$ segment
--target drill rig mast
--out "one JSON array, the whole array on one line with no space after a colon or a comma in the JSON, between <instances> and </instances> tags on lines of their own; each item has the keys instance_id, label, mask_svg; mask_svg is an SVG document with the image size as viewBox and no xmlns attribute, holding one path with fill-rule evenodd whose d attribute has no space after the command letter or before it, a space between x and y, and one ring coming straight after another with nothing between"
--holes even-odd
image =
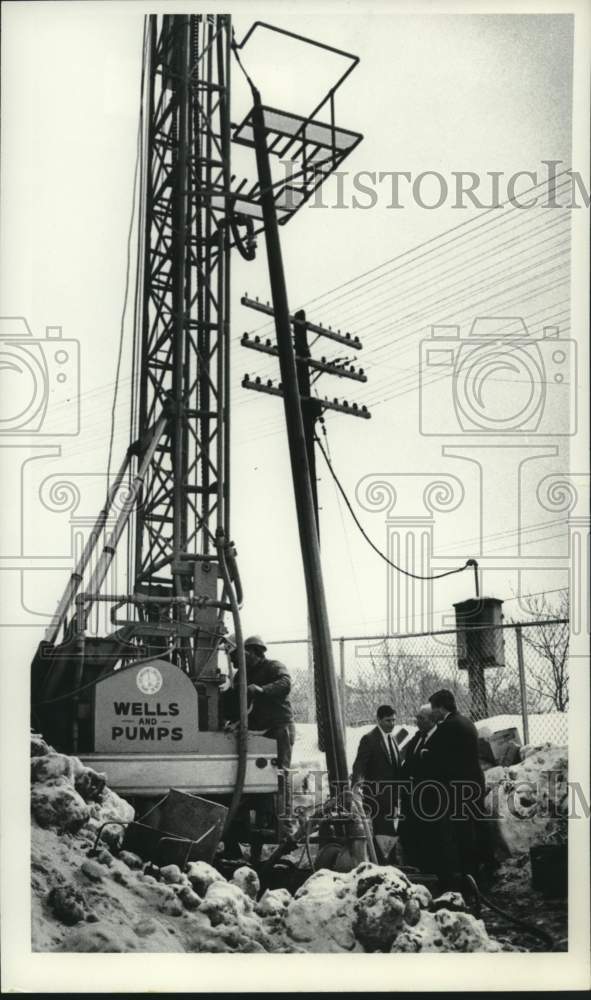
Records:
<instances>
[{"instance_id":1,"label":"drill rig mast","mask_svg":"<svg viewBox=\"0 0 591 1000\"><path fill-rule=\"evenodd\" d=\"M95 763L108 770L111 785L126 794L153 794L178 782L191 790L213 794L242 787L263 792L273 784L272 750L264 737L248 736L249 756L241 749L237 779L235 738L220 731L218 648L225 632L223 613L232 610L238 638L241 591L230 534L230 252L235 246L246 260L254 257L254 234L264 230L271 266L279 260L276 224L285 224L355 147L362 137L335 125L335 92L357 63L356 56L256 21L239 45L234 41L229 15L149 15L145 26L142 87L139 231L131 411L131 445L32 665L33 720L58 749L97 755ZM230 65L234 55L239 63L254 32L273 32L344 59L346 68L323 100L306 116L264 105L249 77L255 105L238 126L230 119ZM175 690L169 705L197 701L198 712L188 712L184 727L157 726L159 747L148 744L152 731L149 710L154 703L134 700L166 689L167 684ZM125 529L129 538L128 593L104 595L100 592ZM231 143L256 151L257 176L250 186L230 173ZM103 638L86 635L90 610L99 601L108 602L116 632ZM129 476L129 495L101 549L97 546L117 492ZM326 614L321 626L328 651L320 666L328 676L334 674ZM279 181L273 178L269 157L292 165ZM335 758L343 758L333 777L347 773L341 734ZM145 672L146 655L156 654L158 666ZM247 737L245 679L241 731ZM333 682L330 710L336 719L336 690ZM294 350L288 335L283 346L287 356ZM322 108L330 121L317 118ZM309 555L303 546L307 576ZM100 551L91 571L93 551ZM156 707L168 715L164 701Z\"/></svg>"},{"instance_id":2,"label":"drill rig mast","mask_svg":"<svg viewBox=\"0 0 591 1000\"><path fill-rule=\"evenodd\" d=\"M167 599L207 594L215 602L218 588L216 536L228 539L230 482L229 443L229 348L230 228L230 95L231 31L229 15L163 16L160 31L155 14L148 18L147 40L145 149L145 215L140 236L141 343L139 365L136 445L140 454L160 411L169 411L169 420L143 480L135 521L134 563L131 574L135 593ZM193 679L205 672L215 679L216 608L196 610L193 623L202 626L191 638L183 637L179 659ZM172 605L171 617L181 623L188 613L185 604Z\"/></svg>"},{"instance_id":3,"label":"drill rig mast","mask_svg":"<svg viewBox=\"0 0 591 1000\"><path fill-rule=\"evenodd\" d=\"M239 236L232 214L230 183L230 98L231 26L228 15L150 15L145 24L141 120L141 182L132 394L132 442L88 545L70 581L33 666L33 684L47 699L72 685L72 661L76 680L86 682L91 649L94 654L93 678L110 670L122 655L134 658L147 641L149 651L169 656L195 681L200 676L200 728L217 729L217 647L222 628L217 548L227 545L229 522L229 296L231 229ZM126 526L133 535L128 569L129 599L113 600L112 621L121 627L109 643L81 638L92 606L106 577L117 544ZM84 593L75 596L119 486L128 474L131 492L114 530L107 539ZM62 645L52 648L61 627L65 631ZM245 256L255 256L251 245L242 248ZM75 597L76 615L67 619Z\"/></svg>"},{"instance_id":4,"label":"drill rig mast","mask_svg":"<svg viewBox=\"0 0 591 1000\"><path fill-rule=\"evenodd\" d=\"M210 558L215 549L215 527L227 529L229 508L228 380L229 376L229 240L226 224L230 214L228 176L230 132L229 103L230 48L229 18L225 15L203 18L165 15L159 32L154 14L148 23L147 112L147 149L145 211L142 239L141 342L137 436L139 448L162 410L169 407L170 419L144 481L135 530L135 591L173 597L190 593L193 587L191 567L184 559Z\"/></svg>"}]
</instances>

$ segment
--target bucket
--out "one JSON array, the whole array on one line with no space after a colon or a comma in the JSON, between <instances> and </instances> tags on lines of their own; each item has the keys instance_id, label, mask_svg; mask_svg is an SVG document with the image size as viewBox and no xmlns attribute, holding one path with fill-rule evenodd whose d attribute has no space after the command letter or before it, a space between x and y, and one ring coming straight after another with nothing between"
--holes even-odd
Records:
<instances>
[{"instance_id":1,"label":"bucket","mask_svg":"<svg viewBox=\"0 0 591 1000\"><path fill-rule=\"evenodd\" d=\"M530 862L533 888L541 892L545 897L563 899L567 897L568 889L568 849L567 844L561 845L541 845L530 848Z\"/></svg>"},{"instance_id":2,"label":"bucket","mask_svg":"<svg viewBox=\"0 0 591 1000\"><path fill-rule=\"evenodd\" d=\"M161 867L168 864L178 864L181 868L189 861L201 860L211 862L219 844L227 813L227 807L188 793L172 788L165 798L139 822L131 822L126 830L122 847Z\"/></svg>"}]
</instances>

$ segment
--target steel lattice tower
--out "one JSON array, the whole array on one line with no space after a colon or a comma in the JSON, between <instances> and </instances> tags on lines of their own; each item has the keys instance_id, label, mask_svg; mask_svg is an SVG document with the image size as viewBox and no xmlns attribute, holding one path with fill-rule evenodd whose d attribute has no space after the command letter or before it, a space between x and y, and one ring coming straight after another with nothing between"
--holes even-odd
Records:
<instances>
[{"instance_id":1,"label":"steel lattice tower","mask_svg":"<svg viewBox=\"0 0 591 1000\"><path fill-rule=\"evenodd\" d=\"M140 458L163 406L170 417L145 479L135 521L134 568L135 592L170 597L192 593L194 560L214 554L215 527L228 528L229 498L228 397L229 375L229 240L227 228L230 169L230 127L229 106L231 25L227 15L152 15L148 18L144 78L144 147L147 151L144 172L143 219L140 226L139 299L141 303L141 345L138 359L135 448Z\"/></svg>"}]
</instances>

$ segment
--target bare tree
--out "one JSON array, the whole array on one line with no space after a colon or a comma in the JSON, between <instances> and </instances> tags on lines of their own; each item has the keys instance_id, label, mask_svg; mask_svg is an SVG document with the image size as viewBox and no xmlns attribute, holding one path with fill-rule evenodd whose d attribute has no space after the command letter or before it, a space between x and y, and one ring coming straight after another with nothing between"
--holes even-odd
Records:
<instances>
[{"instance_id":1,"label":"bare tree","mask_svg":"<svg viewBox=\"0 0 591 1000\"><path fill-rule=\"evenodd\" d=\"M520 712L520 688L517 680L506 675L506 668L492 668L486 671L487 691L487 697L489 716L503 715L507 714L511 715Z\"/></svg>"},{"instance_id":2,"label":"bare tree","mask_svg":"<svg viewBox=\"0 0 591 1000\"><path fill-rule=\"evenodd\" d=\"M374 718L376 707L381 703L389 703L395 708L398 721L407 725L413 723L419 707L427 701L432 693L442 687L453 688L459 705L468 704L468 694L466 680L459 674L454 655L442 656L439 650L432 656L424 652L411 652L405 642L398 643L385 640L381 649L372 655L371 666L360 675L355 694L355 704L361 709L365 722Z\"/></svg>"},{"instance_id":3,"label":"bare tree","mask_svg":"<svg viewBox=\"0 0 591 1000\"><path fill-rule=\"evenodd\" d=\"M546 595L542 594L522 599L522 604L533 618L538 619L540 624L535 627L524 628L522 632L524 646L536 654L526 656L526 671L530 681L528 685L531 691L538 696L540 702L561 712L567 711L569 700L568 678L569 616L569 598L568 591L563 591L555 604L551 604ZM547 619L567 619L562 623L545 624Z\"/></svg>"}]
</instances>

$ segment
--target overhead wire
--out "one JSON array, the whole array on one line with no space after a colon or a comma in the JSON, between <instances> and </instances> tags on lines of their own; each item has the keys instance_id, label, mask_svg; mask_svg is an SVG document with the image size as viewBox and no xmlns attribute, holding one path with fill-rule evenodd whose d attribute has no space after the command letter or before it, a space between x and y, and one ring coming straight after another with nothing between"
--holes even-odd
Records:
<instances>
[{"instance_id":1,"label":"overhead wire","mask_svg":"<svg viewBox=\"0 0 591 1000\"><path fill-rule=\"evenodd\" d=\"M490 261L486 273L475 281L468 283L466 275L461 275L458 280L446 286L446 295L441 297L438 286L434 293L427 292L419 285L417 289L420 305L416 312L405 313L398 322L399 324L413 319L417 315L423 315L430 309L434 315L437 308L445 307L449 301L457 297L456 287L464 297L474 290L476 295L493 287L507 275L514 278L522 274L532 275L524 282L525 286L539 280L541 266L563 257L568 257L569 235L565 234L562 242L547 248L557 252L545 258L538 256L536 260L536 270L533 274L531 261L526 261L524 267L518 270L509 262L524 256L523 246L514 254L507 254L502 261L502 266L493 271ZM380 347L387 346L381 340L368 349L368 354L375 353ZM386 328L390 332L392 328L390 321L384 326L378 327L374 334L383 333ZM364 338L371 326L383 322L381 317L372 324L363 325ZM391 309L391 302L380 305L380 313ZM396 295L396 304L398 307L405 297Z\"/></svg>"},{"instance_id":2,"label":"overhead wire","mask_svg":"<svg viewBox=\"0 0 591 1000\"><path fill-rule=\"evenodd\" d=\"M416 390L420 384L423 388L450 377L447 371L430 379L421 376L417 364L402 370L403 374L393 381L391 377L380 381L376 384L370 383L370 395L365 399L366 404L380 405L385 402L396 399L410 391ZM532 318L542 312L546 323L558 323L562 320L565 310L561 310L558 314L548 313L545 308L531 313ZM424 333L424 327L422 326L392 341L390 346L394 346L413 333ZM383 398L379 398L383 390L380 386L383 380L388 385L389 389L396 388L395 392L387 393ZM256 435L256 427L249 426L242 423L242 429L248 432L249 439L253 441L253 431ZM416 350L416 345L410 344L408 348L397 354L398 360L411 350ZM537 291L528 296L522 297L518 300L521 305L530 298L534 298L538 295ZM499 336L510 327L506 324L499 327ZM259 422L259 426L268 428L268 420ZM503 382L514 382L513 378L508 380L502 379L494 379ZM559 282L555 287L560 287L566 282ZM532 346L538 342L532 338L531 342ZM569 324L560 327L566 331ZM568 304L568 299L562 301ZM458 344L463 343L458 338ZM276 433L274 430L269 433ZM262 378L266 377L263 373Z\"/></svg>"},{"instance_id":3,"label":"overhead wire","mask_svg":"<svg viewBox=\"0 0 591 1000\"><path fill-rule=\"evenodd\" d=\"M114 382L108 382L88 392L85 396L85 401L94 395L96 399L97 419L92 423L86 423L86 427L90 430L95 429L97 434L85 435L84 444L80 446L79 453L86 453L93 440L99 442L104 439L104 435L99 432L104 425L104 419L98 414L102 413L99 396L113 388ZM536 311L529 316L534 317L542 312L548 322L557 322L562 315L569 315L566 308L556 315L547 313L545 308ZM245 399L237 401L236 405L243 405L247 403L259 402L259 398L255 399L250 395ZM416 365L401 370L416 375ZM569 298L558 301L557 305L563 305L568 306ZM132 383L132 378L124 378L119 380L120 385L126 382ZM401 343L404 337L391 342L393 345ZM397 354L398 359L402 358L408 349ZM508 327L499 327L499 334ZM377 387L370 382L371 390ZM414 350L415 345L409 345L410 350ZM562 329L567 330L569 326L565 325ZM532 338L531 344L537 343ZM76 454L75 449L70 454Z\"/></svg>"},{"instance_id":4,"label":"overhead wire","mask_svg":"<svg viewBox=\"0 0 591 1000\"><path fill-rule=\"evenodd\" d=\"M548 594L568 592L569 587L562 587L542 591L534 592L510 597L498 598L505 604L517 600L524 600L531 597L540 596L544 596ZM297 637L293 638L272 639L266 638L267 645L271 646L274 645L304 644L309 642L309 637ZM358 637L359 641L363 639L371 639L404 638L404 635L392 634L385 634L376 636L364 636ZM350 637L335 635L330 637L332 642L338 642L341 637L350 642ZM449 611L449 607L433 610L432 615L440 614L444 612ZM369 621L385 621L385 615L378 618L367 620ZM350 625L358 624L357 620L349 623ZM436 633L438 629L433 629L432 632ZM408 617L402 620L408 620Z\"/></svg>"},{"instance_id":5,"label":"overhead wire","mask_svg":"<svg viewBox=\"0 0 591 1000\"><path fill-rule=\"evenodd\" d=\"M469 227L470 223L474 223L474 219L470 220L465 220L457 226L449 230L445 233L433 238L402 254L390 259L389 261L384 262L376 268L372 268L353 279L350 279L346 282L342 283L320 296L316 296L315 300L309 300L309 302L316 301L322 298L326 298L330 293L338 290L345 286L349 286L358 281L359 277L364 277L377 271L382 269L389 264L413 253L413 251L437 242L438 239L441 239L441 235L445 236L450 234L456 230L460 230L464 227ZM486 220L480 220L477 225L472 225L472 233L476 229L487 224L498 221L502 222L506 220L506 216L494 216ZM556 190L569 184L570 180L567 169L557 176L564 178L561 183L556 184ZM527 189L524 194L541 187L545 187L546 181ZM524 214L513 209L512 214L517 216L517 218L524 218ZM241 68L247 78L252 82L241 63ZM433 247L427 252L431 253L434 250L441 249L441 246L437 247ZM488 215L496 210L490 209L484 214ZM239 400L237 406L248 401L246 400ZM240 63L240 58L237 52L235 50L235 54L239 63ZM419 258L410 261L411 265L416 263ZM375 345L369 350L374 351L377 349ZM503 205L512 205L509 201ZM454 242L457 237L453 239L447 242ZM110 452L112 449L112 441L111 439ZM532 213L525 213L528 217ZM120 381L118 377L117 384L118 386ZM384 399L379 402L384 402ZM120 365L117 366L119 370Z\"/></svg>"},{"instance_id":6,"label":"overhead wire","mask_svg":"<svg viewBox=\"0 0 591 1000\"><path fill-rule=\"evenodd\" d=\"M377 399L376 393L382 393L381 384L383 383L388 385L390 389L394 386L409 392L414 388L418 388L420 384L424 386L449 378L449 374L446 370L432 379L426 380L420 376L418 365L414 365L405 370L410 374L400 376L398 380L393 383L389 376L371 385L370 395L366 399L366 403L371 404ZM392 340L389 346L393 347L415 333L425 332L423 325L397 339ZM527 296L520 296L519 300L520 304L539 294L537 290ZM543 312L547 321L559 318L552 314L548 314L545 310L539 310L531 315L536 315L539 311ZM388 395L378 401L383 402L403 394L396 392ZM498 332L499 338L504 331L510 329L509 324L499 326ZM551 286L546 285L546 289L560 286L563 282ZM538 342L534 339L530 342L526 342L526 346L530 343L534 345ZM445 317L441 319L456 318L457 313L453 316ZM404 352L397 354L398 360L403 356ZM497 379L495 380L514 382L513 378L509 380ZM410 350L415 349L415 345L409 345ZM529 379L527 383L531 383L533 379ZM463 342L458 339L458 345ZM404 382L410 383L405 387ZM260 377L265 378L265 373Z\"/></svg>"},{"instance_id":7,"label":"overhead wire","mask_svg":"<svg viewBox=\"0 0 591 1000\"><path fill-rule=\"evenodd\" d=\"M353 578L358 600L359 607L362 608L362 597L357 574L355 570L352 553L343 513L340 495L335 483L333 483L344 537ZM321 429L326 442L327 452L330 458L330 448L325 421L321 417Z\"/></svg>"},{"instance_id":8,"label":"overhead wire","mask_svg":"<svg viewBox=\"0 0 591 1000\"><path fill-rule=\"evenodd\" d=\"M377 397L372 393L365 397L365 403L374 410L379 406L393 402L411 393L416 393L419 388L424 389L450 378L449 373L444 373L429 379L417 377L416 366L408 370L409 374L401 376L399 380L390 383L397 388L395 392L389 393L380 398L382 390L376 387ZM247 443L251 444L277 436L284 432L277 417L277 426L269 428L269 418L261 419L254 427L243 422L240 427ZM506 379L488 376L488 381L504 384L517 384L519 380L512 378ZM529 379L523 384L548 384L548 382ZM524 431L520 425L512 429L512 434L520 434ZM260 429L264 429L264 433L256 433ZM564 385L568 389L568 382Z\"/></svg>"},{"instance_id":9,"label":"overhead wire","mask_svg":"<svg viewBox=\"0 0 591 1000\"><path fill-rule=\"evenodd\" d=\"M143 271L139 266L136 270L132 348L128 442L130 448L138 432L138 414L139 410L138 387L141 370L141 353L139 349L143 318L141 306L144 278ZM143 148L140 169L140 183L138 225L138 260L145 241L146 227L146 201L145 197L148 165L147 137L144 116L145 99L140 111ZM135 527L137 522L137 512L134 504L127 526L127 588L131 589L131 582L134 578L135 553L134 548ZM146 56L147 40L141 70L142 88L147 88ZM131 462L137 466L137 460L132 454ZM148 26L146 17L144 28L147 36Z\"/></svg>"},{"instance_id":10,"label":"overhead wire","mask_svg":"<svg viewBox=\"0 0 591 1000\"><path fill-rule=\"evenodd\" d=\"M491 266L490 255L519 240L523 243L532 236L545 229L552 230L556 225L565 221L568 227L569 218L560 214L557 218L555 211L550 217L549 222L543 221L541 227L534 226L528 233L527 228L531 221L538 222L536 218L530 214L525 216L521 213L515 213L495 220L502 224L498 233L490 237L491 222L485 235L486 239L481 236L483 251L481 256L486 257L487 269ZM437 257L426 265L421 265L420 272L423 282L428 281L439 280L443 275L429 276L429 269L447 265L452 260L452 273L458 266L469 267L475 263L479 256L466 246L472 239L475 234L469 233L464 244L445 254L440 261ZM398 301L405 282L412 281L412 271L414 264L418 262L420 258L415 260L405 261L380 279L380 282L387 282L389 288L393 288L393 298ZM336 303L336 317L333 325L337 328L348 325L350 319L358 313L351 313L350 303L340 297ZM361 311L365 318L371 314L372 297L376 294L375 288L369 297L364 285L360 285L358 290L348 294L356 299L363 294L365 303ZM495 247L493 241L512 225L515 220L520 224L521 232L506 242ZM390 280L390 275L404 269L407 278L403 278L402 285L398 279L394 285ZM263 329L272 327L272 321L268 320L260 327L250 330L251 333L260 333ZM346 310L347 322L337 319L342 310ZM459 264L464 253L470 254L469 260L465 263ZM323 308L327 308L331 303L327 303ZM365 322L362 329L367 330ZM405 253L412 253L411 249ZM441 236L446 236L445 231ZM449 270L442 273L448 274Z\"/></svg>"},{"instance_id":11,"label":"overhead wire","mask_svg":"<svg viewBox=\"0 0 591 1000\"><path fill-rule=\"evenodd\" d=\"M566 263L555 265L535 275L525 283L504 285L501 291L493 291L482 300L456 302L453 313L444 316L438 315L436 325L444 325L447 320L457 320L453 325L458 326L462 313L473 312L478 306L489 305L487 312L500 309L506 310L514 304L519 306L542 293L546 294L567 285L568 277L566 273L558 281L548 283L547 277L554 277L562 270L566 270ZM407 346L396 354L396 364L399 368L401 357L417 348L411 339L418 335L425 334L425 327L429 325L424 318L417 326L416 320L422 315L419 311L388 322L388 339L382 343L369 346L364 353L363 360L366 367L368 358L373 355L377 356L385 351L391 352L393 347L405 342ZM529 264L521 271L517 271L513 268L494 278L495 282L505 277L514 277L532 270ZM491 301L515 290L519 292L514 300L505 300L501 306L492 306ZM549 307L545 306L535 311L532 315L544 314L545 324L550 320ZM501 324L498 329L499 338L504 331L510 329L510 323ZM562 255L556 254L539 263L550 264ZM374 383L374 387L390 380L387 375ZM455 296L439 299L438 306L444 305ZM405 331L398 337L391 336L399 327ZM498 318L508 320L514 319L505 315ZM529 286L533 287L533 291L525 293ZM261 374L265 378L266 373L263 367ZM533 338L529 341L533 344L537 341ZM426 312L427 303L422 306ZM524 331L523 340L528 335ZM383 358L379 365L384 366ZM510 342L506 347L510 350Z\"/></svg>"},{"instance_id":12,"label":"overhead wire","mask_svg":"<svg viewBox=\"0 0 591 1000\"><path fill-rule=\"evenodd\" d=\"M498 211L494 207L483 212L484 219L480 216L476 218L467 219L445 231L430 238L366 271L362 272L301 304L298 308L305 308L327 298L335 292L339 292L338 299L341 304L351 292L343 294L342 289L357 283L364 278L396 262L405 261L404 266L411 266L417 263L429 254L439 252L457 240L462 239L467 232L470 238L479 228L485 228L497 222L501 223L512 218L513 214L517 212L516 218L525 221L528 216L524 216L523 211L512 206L508 216L495 216L488 218L491 212ZM537 188L547 186L545 181L524 190L520 195L529 193ZM459 230L465 230L445 242L433 247L437 242ZM398 268L394 268L390 271L371 280L377 281L384 280ZM409 256L429 246L426 252L409 261ZM270 324L267 320L262 326L253 332L257 332ZM501 204L503 208L513 203L509 200ZM568 175L568 168L556 176ZM555 213L558 209L548 208ZM472 230L466 230L468 226L472 226ZM569 206L560 206L566 210ZM329 302L323 304L324 309ZM540 209L545 210L542 205Z\"/></svg>"},{"instance_id":13,"label":"overhead wire","mask_svg":"<svg viewBox=\"0 0 591 1000\"><path fill-rule=\"evenodd\" d=\"M513 302L507 300L507 291L517 291L518 295L515 299L515 304L519 306L521 312L524 302L537 297L542 293L553 292L567 284L567 276L555 282L548 283L547 276L557 274L556 266L552 266L550 271L543 271L543 273L533 274L526 284L534 288L534 291L525 295L523 281L517 284L505 285L498 291L494 288L491 292L489 280L489 292L484 299L480 298L476 301L462 301L454 303L455 307L453 314L448 316L437 315L438 322L442 323L446 320L459 319L459 314L463 311L471 310L483 305L489 306L489 312L494 308L506 310L513 306ZM394 345L412 337L414 333L421 333L424 329L424 322L419 327L408 330L400 337L392 339L392 332L396 325L407 325L412 313L394 322L390 320L387 325L389 335L386 342L368 345L368 349L365 356L373 354L379 355L380 350L391 350ZM410 368L410 376L403 376L398 384L401 388L405 381L410 381L409 388L414 382L413 373L417 370ZM543 259L544 264L554 264L560 253ZM492 307L492 301L502 296L506 301ZM375 392L379 391L380 381L372 387L373 395L371 399L375 398ZM546 313L545 318L547 322L552 317L548 317L547 308L535 311L539 313ZM530 262L524 270L529 274L532 266ZM439 307L446 301L440 297L437 301ZM248 399L237 401L237 405L244 405ZM391 387L391 380L386 377L380 382L388 382ZM393 397L390 392L381 402ZM492 282L498 281L500 276L493 276ZM478 285L484 285L482 281L471 287L475 289ZM435 312L436 305L434 301L431 307ZM511 277L516 273L512 268ZM563 255L566 258L566 247ZM402 356L399 354L397 360ZM566 259L564 266L566 269ZM484 286L486 287L486 280Z\"/></svg>"},{"instance_id":14,"label":"overhead wire","mask_svg":"<svg viewBox=\"0 0 591 1000\"><path fill-rule=\"evenodd\" d=\"M442 573L426 575L418 574L403 568L395 563L390 559L380 550L366 533L357 516L324 448L317 434L314 439L318 445L330 472L340 492L353 519L361 533L370 546L384 561L398 572L413 579L426 580L437 580L462 572L473 565L473 561L468 561L462 566Z\"/></svg>"},{"instance_id":15,"label":"overhead wire","mask_svg":"<svg viewBox=\"0 0 591 1000\"><path fill-rule=\"evenodd\" d=\"M120 325L115 380L112 406L107 465L107 496L109 491L110 481L116 408L123 349L124 334L129 292L131 269L131 246L135 220L138 180L140 174L142 157L143 138L144 98L144 77L148 35L145 24L142 42L141 77L140 92L140 105L136 141L136 154L132 193L132 204L126 244L126 259L124 291Z\"/></svg>"}]
</instances>

